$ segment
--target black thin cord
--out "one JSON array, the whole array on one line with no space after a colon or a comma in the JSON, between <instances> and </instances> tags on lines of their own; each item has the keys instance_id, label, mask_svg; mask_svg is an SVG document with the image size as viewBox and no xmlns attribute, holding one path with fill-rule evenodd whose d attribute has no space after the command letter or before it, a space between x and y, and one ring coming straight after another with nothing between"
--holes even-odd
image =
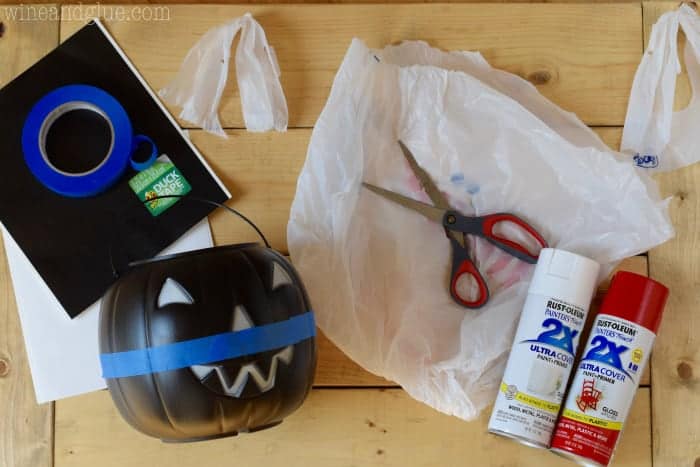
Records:
<instances>
[{"instance_id":1,"label":"black thin cord","mask_svg":"<svg viewBox=\"0 0 700 467\"><path fill-rule=\"evenodd\" d=\"M260 229L249 219L244 215L238 211L222 203L203 198L186 195L161 195L142 201L143 204L145 204L158 199L175 198L196 201L222 208L236 215L251 226L261 238L267 248L271 248L270 244Z\"/></svg>"},{"instance_id":2,"label":"black thin cord","mask_svg":"<svg viewBox=\"0 0 700 467\"><path fill-rule=\"evenodd\" d=\"M260 237L267 248L272 248L265 236L255 223L238 211L222 203L207 199L186 195L162 195L147 199L141 202L144 204L160 199L175 198L196 201L218 207L222 208L237 216L253 228ZM110 264L114 278L118 278L119 274L114 263L112 247L112 242L109 243L109 252Z\"/></svg>"}]
</instances>

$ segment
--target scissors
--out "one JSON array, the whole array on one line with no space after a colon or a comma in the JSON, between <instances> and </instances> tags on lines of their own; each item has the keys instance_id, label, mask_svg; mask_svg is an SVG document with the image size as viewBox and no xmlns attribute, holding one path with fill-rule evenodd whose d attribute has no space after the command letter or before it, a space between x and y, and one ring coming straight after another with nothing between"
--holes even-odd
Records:
<instances>
[{"instance_id":1,"label":"scissors","mask_svg":"<svg viewBox=\"0 0 700 467\"><path fill-rule=\"evenodd\" d=\"M416 211L443 226L452 248L452 266L450 284L450 292L454 301L465 308L478 309L489 301L489 290L482 275L470 257L466 241L466 235L473 235L484 238L496 247L525 262L532 264L536 263L539 255L531 253L527 246L495 234L494 227L499 223L504 222L513 224L527 233L543 248L547 248L547 243L533 227L517 216L509 213L500 213L481 216L464 216L452 208L443 194L439 190L426 171L421 168L408 148L399 140L402 152L426 193L434 205L426 204L388 190L366 183L362 185L375 193L403 206ZM458 282L463 275L471 276L478 287L478 296L473 300L463 297L457 289Z\"/></svg>"}]
</instances>

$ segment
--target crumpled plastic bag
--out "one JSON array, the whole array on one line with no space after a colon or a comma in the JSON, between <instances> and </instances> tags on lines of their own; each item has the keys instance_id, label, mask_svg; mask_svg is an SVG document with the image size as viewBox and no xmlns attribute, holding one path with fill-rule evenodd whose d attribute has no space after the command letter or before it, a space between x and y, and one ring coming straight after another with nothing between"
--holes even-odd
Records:
<instances>
[{"instance_id":1,"label":"crumpled plastic bag","mask_svg":"<svg viewBox=\"0 0 700 467\"><path fill-rule=\"evenodd\" d=\"M221 137L226 137L218 118L218 109L227 80L232 42L240 29L241 36L236 53L236 71L243 115L246 128L251 131L287 130L288 112L285 97L279 80L280 70L274 50L268 43L263 29L250 13L246 14L223 25L209 30L192 48L185 58L177 75L170 84L158 93L167 103L183 107L179 117Z\"/></svg>"},{"instance_id":2,"label":"crumpled plastic bag","mask_svg":"<svg viewBox=\"0 0 700 467\"><path fill-rule=\"evenodd\" d=\"M373 51L355 39L338 71L327 104L315 126L292 206L288 228L289 252L308 289L320 328L342 350L367 370L400 383L411 396L441 411L470 420L495 398L533 269L483 241L472 241L471 254L487 281L492 296L487 305L476 311L457 306L449 295L450 245L442 227L361 187L363 181L430 203L400 152L397 140L404 142L457 210L469 216L511 211L536 227L552 246L586 255L604 264L604 275L620 260L664 242L674 234L654 183L630 163L618 159L580 120L543 98L532 85L513 75L491 68L479 53L458 52L446 53L414 41Z\"/></svg>"},{"instance_id":3,"label":"crumpled plastic bag","mask_svg":"<svg viewBox=\"0 0 700 467\"><path fill-rule=\"evenodd\" d=\"M697 128L700 117L700 101L695 94L700 87L700 17L690 6L683 4L676 10L663 14L652 28L649 43L637 70L631 91L621 145L622 150L630 155L638 166L658 171L670 171L700 161L700 138ZM679 28L685 33L687 41L684 52L684 58L693 95L687 107L677 112L673 111L677 75L682 71L678 56L677 39Z\"/></svg>"}]
</instances>

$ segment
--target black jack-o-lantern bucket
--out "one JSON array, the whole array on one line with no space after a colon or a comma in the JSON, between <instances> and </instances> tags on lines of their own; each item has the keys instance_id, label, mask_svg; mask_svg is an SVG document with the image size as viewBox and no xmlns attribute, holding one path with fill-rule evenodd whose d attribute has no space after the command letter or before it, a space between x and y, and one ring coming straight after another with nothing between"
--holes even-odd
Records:
<instances>
[{"instance_id":1,"label":"black jack-o-lantern bucket","mask_svg":"<svg viewBox=\"0 0 700 467\"><path fill-rule=\"evenodd\" d=\"M302 404L311 387L316 363L315 327L310 304L301 280L289 262L274 250L253 243L212 248L135 263L131 271L116 282L103 298L100 320L100 348L103 373L115 404L126 421L139 431L166 441L193 441L220 437L267 428L278 424Z\"/></svg>"}]
</instances>

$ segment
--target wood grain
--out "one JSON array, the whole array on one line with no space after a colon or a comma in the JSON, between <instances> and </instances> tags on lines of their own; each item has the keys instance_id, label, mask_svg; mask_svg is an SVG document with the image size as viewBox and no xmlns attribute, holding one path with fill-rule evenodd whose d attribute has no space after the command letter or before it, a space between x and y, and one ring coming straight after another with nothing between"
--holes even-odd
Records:
<instances>
[{"instance_id":1,"label":"wood grain","mask_svg":"<svg viewBox=\"0 0 700 467\"><path fill-rule=\"evenodd\" d=\"M366 370L352 360L336 346L319 330L317 341L318 349L318 360L316 373L314 383L315 387L398 387L396 383L371 373Z\"/></svg>"},{"instance_id":2,"label":"wood grain","mask_svg":"<svg viewBox=\"0 0 700 467\"><path fill-rule=\"evenodd\" d=\"M629 90L641 51L640 35L641 11L639 4L618 4L513 4L506 6L491 4L333 5L224 5L218 6L174 5L169 7L169 21L146 22L124 21L107 21L108 28L153 88L160 89L172 79L187 51L210 28L250 10L260 22L271 44L275 49L280 63L282 84L287 97L291 127L312 127L328 96L333 79L353 36L361 38L372 48L409 39L424 40L437 47L449 50L479 50L493 66L516 73L537 83L542 93L564 108L575 112L590 125L619 125L623 124ZM242 128L242 121L237 87L232 73L219 111L224 127ZM80 17L80 6L64 7L61 36L64 40L83 23L71 19Z\"/></svg>"},{"instance_id":3,"label":"wood grain","mask_svg":"<svg viewBox=\"0 0 700 467\"><path fill-rule=\"evenodd\" d=\"M653 462L656 467L700 466L700 354L700 320L696 311L700 300L700 256L698 249L700 242L700 167L698 164L673 172L657 176L663 196L673 196L670 210L673 223L676 229L676 238L649 252L649 266L651 277L669 286L670 294L664 317L655 345L652 361L653 392L652 397ZM649 38L651 27L661 14L679 6L676 2L643 3L645 40ZM676 109L688 102L690 97L687 75L684 68L678 79L675 99ZM680 46L684 45L685 39L680 37Z\"/></svg>"},{"instance_id":4,"label":"wood grain","mask_svg":"<svg viewBox=\"0 0 700 467\"><path fill-rule=\"evenodd\" d=\"M671 217L676 229L676 238L649 252L650 276L670 287L670 294L652 356L654 460L655 467L698 466L700 461L700 318L697 313L700 300L700 259L697 252L700 245L700 165L695 165L675 172L657 177L663 194L674 197L671 204Z\"/></svg>"},{"instance_id":5,"label":"wood grain","mask_svg":"<svg viewBox=\"0 0 700 467\"><path fill-rule=\"evenodd\" d=\"M122 467L181 466L216 467L230 465L278 467L305 466L340 467L355 466L471 466L488 467L513 466L568 467L571 463L545 451L527 448L509 440L485 433L490 410L486 410L478 420L469 423L441 414L410 398L404 391L397 389L314 389L304 406L278 427L265 432L208 442L180 445L167 445L137 433L121 419L107 394L103 392L60 402L56 411L56 467ZM639 389L615 459L615 467L650 467L649 388Z\"/></svg>"},{"instance_id":6,"label":"wood grain","mask_svg":"<svg viewBox=\"0 0 700 467\"><path fill-rule=\"evenodd\" d=\"M12 288L4 247L0 238L0 467L51 467L53 462L53 404L37 405L35 398ZM2 87L58 44L58 21L29 22L13 21L6 18L0 18L4 24L4 33L0 39L0 87Z\"/></svg>"}]
</instances>

